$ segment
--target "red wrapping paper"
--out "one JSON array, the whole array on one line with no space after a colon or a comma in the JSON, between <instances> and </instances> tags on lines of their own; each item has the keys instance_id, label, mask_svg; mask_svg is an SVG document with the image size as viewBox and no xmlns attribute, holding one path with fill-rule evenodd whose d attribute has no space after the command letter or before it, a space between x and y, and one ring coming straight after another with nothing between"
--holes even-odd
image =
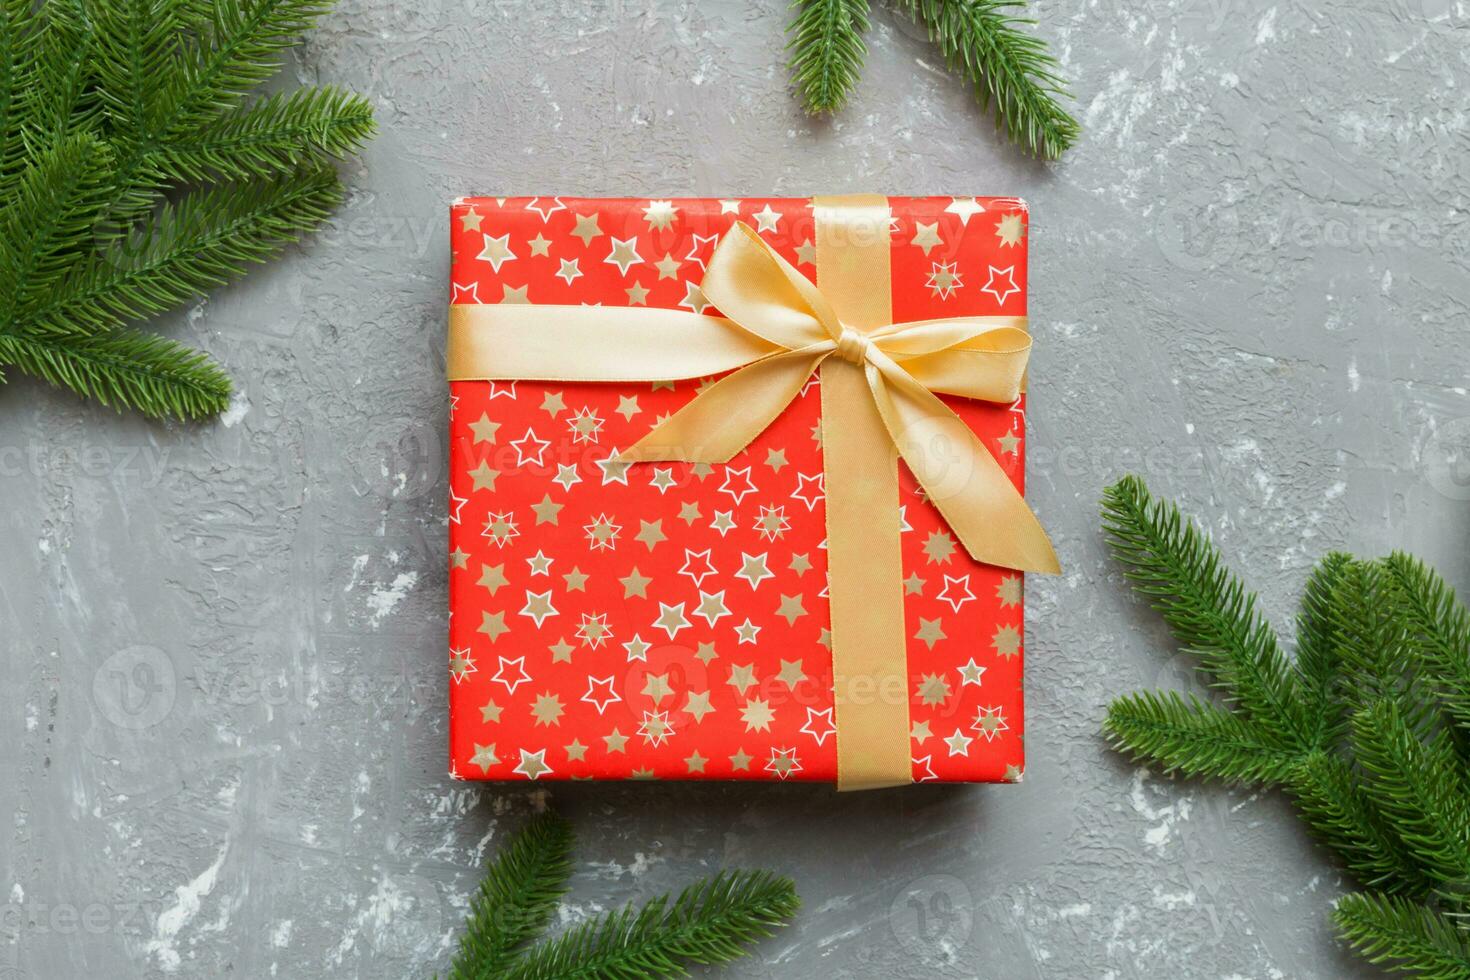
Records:
<instances>
[{"instance_id":1,"label":"red wrapping paper","mask_svg":"<svg viewBox=\"0 0 1470 980\"><path fill-rule=\"evenodd\" d=\"M450 385L450 773L461 779L763 779L836 781L836 761L817 380L813 379L776 422L728 464L617 463L614 456L695 395L704 381L623 384L457 381ZM595 199L463 198L451 208L451 302L634 305L715 313L698 290L706 261L731 223L742 220L801 271L815 278L814 221L809 199ZM1022 591L1021 574L971 561L900 463L905 608L912 770L914 781L1015 781L1023 772ZM899 321L966 315L1025 315L1027 207L1015 198L892 198L892 314ZM1024 399L1007 406L945 397L1022 488L1024 465Z\"/></svg>"}]
</instances>

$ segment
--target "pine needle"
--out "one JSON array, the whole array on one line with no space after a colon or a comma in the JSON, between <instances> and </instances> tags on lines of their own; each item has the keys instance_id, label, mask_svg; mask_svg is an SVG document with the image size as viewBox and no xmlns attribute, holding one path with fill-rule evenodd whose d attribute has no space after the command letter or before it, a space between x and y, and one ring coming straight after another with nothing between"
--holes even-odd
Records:
<instances>
[{"instance_id":1,"label":"pine needle","mask_svg":"<svg viewBox=\"0 0 1470 980\"><path fill-rule=\"evenodd\" d=\"M1470 934L1462 922L1401 898L1363 894L1350 894L1339 900L1332 915L1344 937L1372 963L1386 966L1396 971L1413 973L1422 980L1466 980L1470 975Z\"/></svg>"},{"instance_id":2,"label":"pine needle","mask_svg":"<svg viewBox=\"0 0 1470 980\"><path fill-rule=\"evenodd\" d=\"M687 976L686 964L719 964L744 956L747 944L768 936L797 911L800 903L791 880L761 871L723 872L689 886L670 902L669 895L657 897L636 911L631 907L589 920L527 953L506 975L509 980L612 980Z\"/></svg>"},{"instance_id":3,"label":"pine needle","mask_svg":"<svg viewBox=\"0 0 1470 980\"><path fill-rule=\"evenodd\" d=\"M1044 41L1027 31L1034 21L1009 15L1011 10L1024 7L1024 0L898 0L898 7L927 28L931 39L939 46L950 67L970 80L982 105L995 111L997 129L1003 129L1010 140L1026 147L1033 155L1055 160L1071 147L1081 132L1079 124L1061 105L1059 100L1070 97L1057 70L1058 62L1048 51Z\"/></svg>"},{"instance_id":4,"label":"pine needle","mask_svg":"<svg viewBox=\"0 0 1470 980\"><path fill-rule=\"evenodd\" d=\"M9 365L109 405L160 417L201 418L219 413L229 403L230 381L205 355L129 326L231 280L317 226L341 200L342 187L329 162L360 147L374 129L368 102L334 88L304 89L243 103L250 90L279 70L280 57L331 5L325 0L0 0L0 367Z\"/></svg>"},{"instance_id":5,"label":"pine needle","mask_svg":"<svg viewBox=\"0 0 1470 980\"><path fill-rule=\"evenodd\" d=\"M870 27L868 0L795 0L792 6L796 13L788 30L788 49L792 51L791 70L809 111L814 113L835 112L841 108L857 82L866 52L862 36Z\"/></svg>"},{"instance_id":6,"label":"pine needle","mask_svg":"<svg viewBox=\"0 0 1470 980\"><path fill-rule=\"evenodd\" d=\"M1470 696L1470 615L1438 576L1414 558L1398 553L1378 562L1333 553L1321 561L1308 581L1298 622L1298 654L1294 665L1286 661L1273 634L1255 612L1255 598L1221 566L1215 548L1170 503L1154 502L1141 482L1129 476L1105 492L1103 511L1110 542L1136 588L1161 611L1183 646L1197 653L1228 708L1222 709L1176 694L1141 693L1117 699L1110 708L1105 732L1119 749L1169 770L1236 781L1279 785L1291 795L1310 830L1373 892L1346 897L1333 915L1345 938L1372 962L1434 980L1470 980L1470 766L1465 727Z\"/></svg>"},{"instance_id":7,"label":"pine needle","mask_svg":"<svg viewBox=\"0 0 1470 980\"><path fill-rule=\"evenodd\" d=\"M501 976L519 952L519 947L541 934L568 888L574 835L569 824L552 813L538 815L501 850L472 902L465 929L449 980L474 980Z\"/></svg>"}]
</instances>

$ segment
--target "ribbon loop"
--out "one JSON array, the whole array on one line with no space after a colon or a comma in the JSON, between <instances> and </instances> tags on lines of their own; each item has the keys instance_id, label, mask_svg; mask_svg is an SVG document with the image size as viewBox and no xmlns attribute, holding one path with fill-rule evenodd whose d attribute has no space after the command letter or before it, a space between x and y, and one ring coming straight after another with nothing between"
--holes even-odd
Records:
<instances>
[{"instance_id":1,"label":"ribbon loop","mask_svg":"<svg viewBox=\"0 0 1470 980\"><path fill-rule=\"evenodd\" d=\"M862 365L868 361L873 345L867 336L843 324L834 351L835 355L848 362L857 365Z\"/></svg>"}]
</instances>

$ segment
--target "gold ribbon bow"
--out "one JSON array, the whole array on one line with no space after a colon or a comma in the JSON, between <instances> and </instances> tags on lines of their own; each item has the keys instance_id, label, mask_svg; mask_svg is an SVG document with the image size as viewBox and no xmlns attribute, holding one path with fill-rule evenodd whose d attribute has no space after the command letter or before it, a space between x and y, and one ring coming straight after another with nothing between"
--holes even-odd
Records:
<instances>
[{"instance_id":1,"label":"gold ribbon bow","mask_svg":"<svg viewBox=\"0 0 1470 980\"><path fill-rule=\"evenodd\" d=\"M679 380L730 372L617 456L619 460L724 463L739 453L785 409L815 372L820 378L839 789L873 788L910 782L908 694L899 527L896 450L970 555L978 561L1020 570L1058 572L1058 562L1043 528L992 455L936 392L1002 403L1013 402L1022 389L1030 343L1024 317L970 316L893 324L887 199L866 196L816 199L816 286L766 245L751 228L739 222L723 237L708 264L701 291L724 317L677 311L615 307L464 305L450 307L449 379L609 382Z\"/></svg>"}]
</instances>

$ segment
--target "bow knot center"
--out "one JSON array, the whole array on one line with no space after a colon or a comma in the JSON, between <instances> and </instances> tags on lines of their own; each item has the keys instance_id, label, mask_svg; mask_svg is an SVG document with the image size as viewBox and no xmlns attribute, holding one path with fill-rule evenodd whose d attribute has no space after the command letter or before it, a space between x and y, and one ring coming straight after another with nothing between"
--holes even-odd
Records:
<instances>
[{"instance_id":1,"label":"bow knot center","mask_svg":"<svg viewBox=\"0 0 1470 980\"><path fill-rule=\"evenodd\" d=\"M872 343L867 336L844 325L836 342L835 354L840 358L853 364L861 366L866 363Z\"/></svg>"}]
</instances>

